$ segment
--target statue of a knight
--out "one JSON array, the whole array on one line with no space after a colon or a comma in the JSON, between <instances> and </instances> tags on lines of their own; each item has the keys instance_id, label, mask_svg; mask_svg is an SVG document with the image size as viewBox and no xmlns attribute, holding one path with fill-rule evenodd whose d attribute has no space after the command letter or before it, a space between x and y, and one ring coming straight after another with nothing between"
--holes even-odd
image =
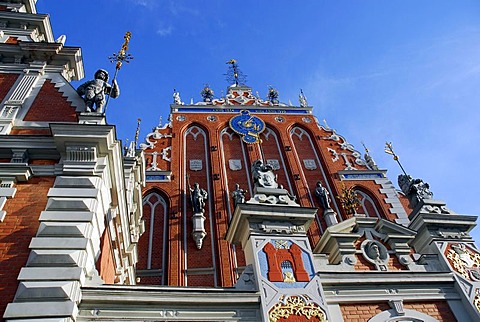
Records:
<instances>
[{"instance_id":1,"label":"statue of a knight","mask_svg":"<svg viewBox=\"0 0 480 322\"><path fill-rule=\"evenodd\" d=\"M113 79L112 85L108 84L108 79L109 77L108 72L100 68L94 75L94 79L86 82L81 85L77 88L77 93L82 96L86 104L86 111L91 113L95 104L95 112L103 114L106 101L105 96L108 95L112 98L116 98L119 96L120 92L117 82Z\"/></svg>"}]
</instances>

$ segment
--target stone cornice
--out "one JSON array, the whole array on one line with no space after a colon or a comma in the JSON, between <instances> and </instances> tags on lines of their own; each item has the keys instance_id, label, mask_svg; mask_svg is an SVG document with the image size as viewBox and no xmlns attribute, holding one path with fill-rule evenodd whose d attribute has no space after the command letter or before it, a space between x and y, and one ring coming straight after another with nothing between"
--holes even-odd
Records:
<instances>
[{"instance_id":1,"label":"stone cornice","mask_svg":"<svg viewBox=\"0 0 480 322\"><path fill-rule=\"evenodd\" d=\"M54 42L53 32L52 31L50 22L49 15L45 14L24 13L20 12L0 11L0 20L4 20L13 21L22 24L28 22L29 27L31 28L31 26L38 27L40 32L45 35L45 40L48 42ZM8 33L8 28L6 30Z\"/></svg>"},{"instance_id":2,"label":"stone cornice","mask_svg":"<svg viewBox=\"0 0 480 322\"><path fill-rule=\"evenodd\" d=\"M28 181L28 180L32 175L32 171L30 167L26 164L4 163L0 163L0 177L13 177L19 182L23 182Z\"/></svg>"}]
</instances>

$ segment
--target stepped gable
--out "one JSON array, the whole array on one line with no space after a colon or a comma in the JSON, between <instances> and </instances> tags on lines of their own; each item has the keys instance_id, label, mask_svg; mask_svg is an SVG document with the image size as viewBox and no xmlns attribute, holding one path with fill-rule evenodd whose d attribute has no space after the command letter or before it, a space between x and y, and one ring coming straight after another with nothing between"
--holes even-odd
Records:
<instances>
[{"instance_id":1,"label":"stepped gable","mask_svg":"<svg viewBox=\"0 0 480 322\"><path fill-rule=\"evenodd\" d=\"M0 102L3 101L10 90L20 75L18 74L8 73L10 74L0 74Z\"/></svg>"},{"instance_id":2,"label":"stepped gable","mask_svg":"<svg viewBox=\"0 0 480 322\"><path fill-rule=\"evenodd\" d=\"M74 108L54 85L50 80L46 80L25 117L23 121L56 121L77 122L77 117Z\"/></svg>"}]
</instances>

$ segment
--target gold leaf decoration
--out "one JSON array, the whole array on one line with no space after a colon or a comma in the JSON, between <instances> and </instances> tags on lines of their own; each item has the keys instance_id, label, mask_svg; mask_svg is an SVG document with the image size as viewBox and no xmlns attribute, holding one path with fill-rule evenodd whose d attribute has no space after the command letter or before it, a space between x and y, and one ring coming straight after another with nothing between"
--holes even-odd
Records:
<instances>
[{"instance_id":1,"label":"gold leaf decoration","mask_svg":"<svg viewBox=\"0 0 480 322\"><path fill-rule=\"evenodd\" d=\"M325 312L316 304L312 302L308 303L303 297L297 296L289 296L287 297L283 296L277 304L270 310L269 317L270 322L275 322L282 318L288 319L287 318L292 315L303 316L309 320L315 317L322 322L328 322L326 318Z\"/></svg>"}]
</instances>

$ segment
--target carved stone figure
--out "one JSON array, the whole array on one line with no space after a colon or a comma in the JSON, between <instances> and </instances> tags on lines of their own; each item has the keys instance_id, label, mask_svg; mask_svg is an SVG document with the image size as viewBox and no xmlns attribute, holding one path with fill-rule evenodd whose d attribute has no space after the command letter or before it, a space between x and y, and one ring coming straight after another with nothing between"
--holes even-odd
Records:
<instances>
[{"instance_id":1,"label":"carved stone figure","mask_svg":"<svg viewBox=\"0 0 480 322\"><path fill-rule=\"evenodd\" d=\"M254 183L256 186L268 188L277 188L278 186L277 181L276 183L277 177L273 172L273 168L270 164L266 164L261 160L255 160L252 166L252 175Z\"/></svg>"},{"instance_id":2,"label":"carved stone figure","mask_svg":"<svg viewBox=\"0 0 480 322\"><path fill-rule=\"evenodd\" d=\"M104 113L105 100L105 96L108 95L112 98L116 98L119 96L120 92L117 82L113 80L112 85L108 84L108 79L109 77L108 72L100 68L94 75L94 80L91 80L84 83L77 88L77 93L82 96L86 104L87 108L87 112L91 112L95 104L95 112L100 113Z\"/></svg>"},{"instance_id":3,"label":"carved stone figure","mask_svg":"<svg viewBox=\"0 0 480 322\"><path fill-rule=\"evenodd\" d=\"M235 189L232 193L232 197L234 201L234 207L241 203L245 203L245 195L247 191L248 190L241 189L238 183L235 185Z\"/></svg>"},{"instance_id":4,"label":"carved stone figure","mask_svg":"<svg viewBox=\"0 0 480 322\"><path fill-rule=\"evenodd\" d=\"M433 193L429 189L429 184L424 182L420 179L413 179L408 175L401 174L398 178L398 183L402 191L407 197L409 201L409 208L414 209L421 200L426 199L432 199Z\"/></svg>"},{"instance_id":5,"label":"carved stone figure","mask_svg":"<svg viewBox=\"0 0 480 322\"><path fill-rule=\"evenodd\" d=\"M380 270L385 270L385 265L387 264L389 256L388 257L387 249L380 242L373 240L366 240L362 243L363 253L367 260L376 265Z\"/></svg>"},{"instance_id":6,"label":"carved stone figure","mask_svg":"<svg viewBox=\"0 0 480 322\"><path fill-rule=\"evenodd\" d=\"M204 212L205 204L206 199L207 201L208 194L206 190L200 188L199 183L194 183L194 188L188 188L190 189L190 193L191 201L194 213L202 213Z\"/></svg>"},{"instance_id":7,"label":"carved stone figure","mask_svg":"<svg viewBox=\"0 0 480 322\"><path fill-rule=\"evenodd\" d=\"M302 108L308 107L308 103L306 97L303 92L303 90L301 90L299 95L299 99L300 107L304 107Z\"/></svg>"},{"instance_id":8,"label":"carved stone figure","mask_svg":"<svg viewBox=\"0 0 480 322\"><path fill-rule=\"evenodd\" d=\"M367 153L364 156L364 158L366 162L368 168L372 170L379 170L379 169L373 158Z\"/></svg>"},{"instance_id":9,"label":"carved stone figure","mask_svg":"<svg viewBox=\"0 0 480 322\"><path fill-rule=\"evenodd\" d=\"M174 104L178 105L182 105L184 104L181 100L180 95L181 94L174 89L173 97L174 103Z\"/></svg>"},{"instance_id":10,"label":"carved stone figure","mask_svg":"<svg viewBox=\"0 0 480 322\"><path fill-rule=\"evenodd\" d=\"M316 183L315 194L318 199L320 204L324 210L331 209L330 203L330 199L328 190L322 185L321 181L319 181Z\"/></svg>"}]
</instances>

